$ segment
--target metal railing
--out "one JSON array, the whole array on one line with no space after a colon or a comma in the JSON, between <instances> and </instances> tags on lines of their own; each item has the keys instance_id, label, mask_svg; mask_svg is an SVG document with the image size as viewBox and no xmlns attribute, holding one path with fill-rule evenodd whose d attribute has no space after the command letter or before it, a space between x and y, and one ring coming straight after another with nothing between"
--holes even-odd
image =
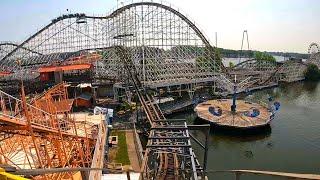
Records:
<instances>
[{"instance_id":1,"label":"metal railing","mask_svg":"<svg viewBox=\"0 0 320 180\"><path fill-rule=\"evenodd\" d=\"M134 127L134 141L137 154L140 168L142 166L143 158L143 150L142 145L140 140L139 135L137 132L135 124L133 125Z\"/></svg>"},{"instance_id":2,"label":"metal railing","mask_svg":"<svg viewBox=\"0 0 320 180\"><path fill-rule=\"evenodd\" d=\"M5 171L4 169L0 168L0 180L29 180L25 178L18 175L14 175L6 172Z\"/></svg>"}]
</instances>

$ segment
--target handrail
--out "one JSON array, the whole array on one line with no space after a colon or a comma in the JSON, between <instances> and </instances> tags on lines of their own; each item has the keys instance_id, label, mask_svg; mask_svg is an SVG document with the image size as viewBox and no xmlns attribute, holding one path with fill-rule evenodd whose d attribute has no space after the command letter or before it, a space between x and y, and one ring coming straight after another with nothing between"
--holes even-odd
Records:
<instances>
[{"instance_id":1,"label":"handrail","mask_svg":"<svg viewBox=\"0 0 320 180\"><path fill-rule=\"evenodd\" d=\"M13 180L29 180L26 178L22 177L18 175L11 174L6 172L5 171L3 168L0 168L0 179Z\"/></svg>"},{"instance_id":2,"label":"handrail","mask_svg":"<svg viewBox=\"0 0 320 180\"><path fill-rule=\"evenodd\" d=\"M53 115L41 109L30 104L27 104L28 107L32 108L41 112L47 115L51 115L51 116ZM0 94L3 94L8 97L11 98L16 101L21 103L23 101L9 94L5 93L5 92L0 90Z\"/></svg>"},{"instance_id":3,"label":"handrail","mask_svg":"<svg viewBox=\"0 0 320 180\"><path fill-rule=\"evenodd\" d=\"M91 168L103 168L105 152L105 145L106 147L108 128L106 127L107 125L107 121L103 120L102 120L100 124L99 129L98 135L95 146L95 149L92 161ZM89 174L89 180L101 179L102 173L101 169L100 171L91 171Z\"/></svg>"},{"instance_id":4,"label":"handrail","mask_svg":"<svg viewBox=\"0 0 320 180\"><path fill-rule=\"evenodd\" d=\"M24 111L30 112L29 113L30 122L32 127L36 131L42 131L46 130L55 133L59 133L61 130L62 135L73 136L77 136L76 129L80 131L83 125L84 129L87 124L85 124L76 126L77 122L73 125L71 123L67 118L59 118L57 114L48 112L32 104L26 103L26 109L24 109L22 100L15 97L0 90L0 122L8 123L11 124L15 124L19 126L24 126L28 125L28 120L26 116ZM72 129L63 129L65 128L60 129L60 125L64 124L69 124ZM81 134L79 137L83 137ZM91 139L93 137L88 137Z\"/></svg>"},{"instance_id":5,"label":"handrail","mask_svg":"<svg viewBox=\"0 0 320 180\"><path fill-rule=\"evenodd\" d=\"M134 141L137 152L139 164L140 168L142 166L143 158L143 150L139 136L137 131L136 128L135 124L133 122L134 130Z\"/></svg>"}]
</instances>

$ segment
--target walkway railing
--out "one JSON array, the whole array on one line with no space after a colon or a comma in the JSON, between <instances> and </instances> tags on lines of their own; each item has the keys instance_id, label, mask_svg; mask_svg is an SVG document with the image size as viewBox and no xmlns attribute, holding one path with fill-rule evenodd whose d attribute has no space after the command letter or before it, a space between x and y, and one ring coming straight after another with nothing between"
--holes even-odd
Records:
<instances>
[{"instance_id":1,"label":"walkway railing","mask_svg":"<svg viewBox=\"0 0 320 180\"><path fill-rule=\"evenodd\" d=\"M91 168L103 168L104 162L105 152L105 148L107 140L107 135L108 131L107 124L105 120L102 120L104 121L100 123L98 135L95 147L95 149L92 161ZM89 180L96 180L101 179L102 173L101 169L96 171L90 171L89 178Z\"/></svg>"},{"instance_id":2,"label":"walkway railing","mask_svg":"<svg viewBox=\"0 0 320 180\"><path fill-rule=\"evenodd\" d=\"M12 174L5 172L5 170L1 168L0 169L0 179L3 180L29 180L27 179L17 175Z\"/></svg>"},{"instance_id":3,"label":"walkway railing","mask_svg":"<svg viewBox=\"0 0 320 180\"><path fill-rule=\"evenodd\" d=\"M44 131L56 133L60 132L64 135L86 137L84 133L80 133L86 131L83 129L89 128L90 124L88 123L80 123L78 122L72 123L69 118L71 117L63 118L59 117L57 114L53 114L46 111L36 105L32 105L25 102L25 103L21 100L15 97L0 90L0 122L13 125L20 126L26 126L30 123L34 131L39 131L43 132ZM92 134L89 132L87 132L88 138L92 138ZM76 128L79 133L76 133ZM27 122L29 118L30 122ZM48 103L45 104L48 105Z\"/></svg>"},{"instance_id":4,"label":"walkway railing","mask_svg":"<svg viewBox=\"0 0 320 180\"><path fill-rule=\"evenodd\" d=\"M142 166L143 158L143 150L142 145L140 140L139 135L136 128L135 124L133 124L134 128L134 139L135 147L137 151L136 150L137 154L140 168Z\"/></svg>"}]
</instances>

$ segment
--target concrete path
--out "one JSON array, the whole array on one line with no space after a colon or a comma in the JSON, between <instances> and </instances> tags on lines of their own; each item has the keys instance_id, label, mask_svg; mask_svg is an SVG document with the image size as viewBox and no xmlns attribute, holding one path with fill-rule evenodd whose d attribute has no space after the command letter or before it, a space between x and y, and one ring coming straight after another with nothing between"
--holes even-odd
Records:
<instances>
[{"instance_id":1,"label":"concrete path","mask_svg":"<svg viewBox=\"0 0 320 180\"><path fill-rule=\"evenodd\" d=\"M133 169L133 171L138 172L140 172L140 168L137 154L134 142L134 132L132 131L126 131L126 141L128 149L128 154L131 165Z\"/></svg>"}]
</instances>

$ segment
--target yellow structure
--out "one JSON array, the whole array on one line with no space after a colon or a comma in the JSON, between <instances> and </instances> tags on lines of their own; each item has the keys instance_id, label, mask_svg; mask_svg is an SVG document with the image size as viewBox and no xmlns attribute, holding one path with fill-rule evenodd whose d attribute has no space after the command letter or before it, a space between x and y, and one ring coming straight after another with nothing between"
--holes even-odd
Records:
<instances>
[{"instance_id":1,"label":"yellow structure","mask_svg":"<svg viewBox=\"0 0 320 180\"><path fill-rule=\"evenodd\" d=\"M29 179L16 175L11 174L6 172L5 171L3 168L0 168L0 180L29 180Z\"/></svg>"}]
</instances>

